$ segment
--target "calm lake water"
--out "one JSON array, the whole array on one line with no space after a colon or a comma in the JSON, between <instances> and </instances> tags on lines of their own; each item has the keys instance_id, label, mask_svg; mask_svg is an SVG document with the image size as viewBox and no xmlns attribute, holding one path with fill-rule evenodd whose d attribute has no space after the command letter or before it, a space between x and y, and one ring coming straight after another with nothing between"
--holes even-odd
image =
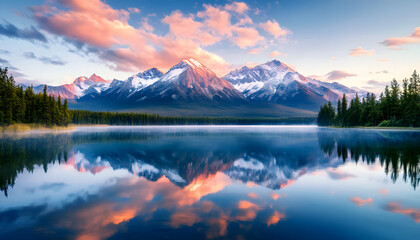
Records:
<instances>
[{"instance_id":1,"label":"calm lake water","mask_svg":"<svg viewBox=\"0 0 420 240\"><path fill-rule=\"evenodd\" d=\"M333 129L308 126L253 126L187 126L169 127L121 127L81 128L67 132L33 132L0 137L0 239L291 239L420 239L420 163L420 132L387 130Z\"/></svg>"}]
</instances>

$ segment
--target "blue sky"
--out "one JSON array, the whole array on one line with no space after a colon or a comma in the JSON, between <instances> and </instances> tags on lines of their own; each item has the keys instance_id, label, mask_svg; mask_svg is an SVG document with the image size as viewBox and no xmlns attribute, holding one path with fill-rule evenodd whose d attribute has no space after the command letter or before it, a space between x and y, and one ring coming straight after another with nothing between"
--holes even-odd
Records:
<instances>
[{"instance_id":1,"label":"blue sky","mask_svg":"<svg viewBox=\"0 0 420 240\"><path fill-rule=\"evenodd\" d=\"M2 2L0 25L0 65L9 67L18 81L42 83L57 85L72 82L76 77L95 73L106 79L124 79L137 72L156 66L163 71L185 58L194 57L215 71L219 76L244 65L253 66L276 58L290 65L306 76L312 76L324 81L337 81L346 85L376 91L395 77L399 80L410 75L414 69L420 70L420 19L418 15L420 1L410 0L397 1L389 0L376 0L272 1L138 1L62 0L34 1L24 0Z\"/></svg>"}]
</instances>

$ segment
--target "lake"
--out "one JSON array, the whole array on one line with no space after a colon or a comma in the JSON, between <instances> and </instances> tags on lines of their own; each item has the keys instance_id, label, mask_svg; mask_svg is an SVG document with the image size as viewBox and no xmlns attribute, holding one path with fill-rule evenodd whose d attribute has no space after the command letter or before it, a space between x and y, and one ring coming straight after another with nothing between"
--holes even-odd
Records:
<instances>
[{"instance_id":1,"label":"lake","mask_svg":"<svg viewBox=\"0 0 420 240\"><path fill-rule=\"evenodd\" d=\"M154 127L80 127L75 130L59 132L38 131L5 135L0 138L0 239L237 239L420 239L420 193L418 187L420 180L420 132L400 130L347 129L320 128L311 126L161 126Z\"/></svg>"}]
</instances>

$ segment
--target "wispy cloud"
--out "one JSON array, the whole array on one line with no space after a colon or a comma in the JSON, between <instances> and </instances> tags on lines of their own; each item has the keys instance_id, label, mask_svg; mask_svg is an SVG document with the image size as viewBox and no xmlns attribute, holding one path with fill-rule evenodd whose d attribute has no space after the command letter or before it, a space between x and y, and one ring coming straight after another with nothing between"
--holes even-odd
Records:
<instances>
[{"instance_id":1,"label":"wispy cloud","mask_svg":"<svg viewBox=\"0 0 420 240\"><path fill-rule=\"evenodd\" d=\"M371 49L372 50L367 50L362 47L358 47L356 48L351 50L350 54L348 55L353 56L360 56L364 55L369 56L373 55L375 52L375 50Z\"/></svg>"},{"instance_id":2,"label":"wispy cloud","mask_svg":"<svg viewBox=\"0 0 420 240\"><path fill-rule=\"evenodd\" d=\"M270 58L276 58L276 57L284 55L284 54L278 51L272 51L270 54Z\"/></svg>"},{"instance_id":3,"label":"wispy cloud","mask_svg":"<svg viewBox=\"0 0 420 240\"><path fill-rule=\"evenodd\" d=\"M14 38L32 41L38 41L46 43L48 42L47 38L39 31L33 26L23 29L19 28L14 25L10 23L3 23L5 24L0 24L0 35L2 35L10 38Z\"/></svg>"},{"instance_id":4,"label":"wispy cloud","mask_svg":"<svg viewBox=\"0 0 420 240\"><path fill-rule=\"evenodd\" d=\"M358 76L355 74L351 73L341 70L333 70L324 75L309 75L308 77L310 78L319 80L324 81L331 81L340 80L351 77Z\"/></svg>"},{"instance_id":5,"label":"wispy cloud","mask_svg":"<svg viewBox=\"0 0 420 240\"><path fill-rule=\"evenodd\" d=\"M40 61L45 64L58 65L62 66L66 64L66 62L57 57L52 58L46 57L38 57L32 52L26 52L22 55L26 58L29 59L35 59Z\"/></svg>"},{"instance_id":6,"label":"wispy cloud","mask_svg":"<svg viewBox=\"0 0 420 240\"><path fill-rule=\"evenodd\" d=\"M386 70L381 70L383 71L377 71L376 74L387 74L390 72Z\"/></svg>"},{"instance_id":7,"label":"wispy cloud","mask_svg":"<svg viewBox=\"0 0 420 240\"><path fill-rule=\"evenodd\" d=\"M363 89L365 89L375 93L376 94L380 94L383 90L387 83L386 82L382 82L372 79L366 82L367 85L363 86Z\"/></svg>"},{"instance_id":8,"label":"wispy cloud","mask_svg":"<svg viewBox=\"0 0 420 240\"><path fill-rule=\"evenodd\" d=\"M17 70L17 68L16 68L10 64L11 63L7 60L2 58L0 58L0 66L4 68L6 67L11 70Z\"/></svg>"},{"instance_id":9,"label":"wispy cloud","mask_svg":"<svg viewBox=\"0 0 420 240\"><path fill-rule=\"evenodd\" d=\"M0 64L4 65L3 64L5 65L10 63L5 59L0 58Z\"/></svg>"},{"instance_id":10,"label":"wispy cloud","mask_svg":"<svg viewBox=\"0 0 420 240\"><path fill-rule=\"evenodd\" d=\"M394 202L390 202L385 208L387 210L392 212L410 216L416 223L420 223L420 210L415 208L406 208L402 207L399 203Z\"/></svg>"},{"instance_id":11,"label":"wispy cloud","mask_svg":"<svg viewBox=\"0 0 420 240\"><path fill-rule=\"evenodd\" d=\"M257 54L261 53L262 49L260 48L253 48L255 49L250 49L248 52L248 54Z\"/></svg>"},{"instance_id":12,"label":"wispy cloud","mask_svg":"<svg viewBox=\"0 0 420 240\"><path fill-rule=\"evenodd\" d=\"M0 67L5 68L7 67L8 69L9 74L13 76L17 82L22 83L28 84L35 83L35 81L30 80L26 79L26 75L22 74L19 69L11 64L8 60L1 58L0 59Z\"/></svg>"},{"instance_id":13,"label":"wispy cloud","mask_svg":"<svg viewBox=\"0 0 420 240\"><path fill-rule=\"evenodd\" d=\"M377 61L382 62L387 62L391 60L384 58L380 58L382 59L377 59Z\"/></svg>"},{"instance_id":14,"label":"wispy cloud","mask_svg":"<svg viewBox=\"0 0 420 240\"><path fill-rule=\"evenodd\" d=\"M412 34L409 35L404 37L397 37L389 38L382 42L380 43L390 48L396 49L400 49L399 46L407 44L412 44L419 43L420 41L420 27L417 27Z\"/></svg>"},{"instance_id":15,"label":"wispy cloud","mask_svg":"<svg viewBox=\"0 0 420 240\"><path fill-rule=\"evenodd\" d=\"M381 87L381 88L385 86L386 84L387 83L376 81L378 80L372 80L374 79L370 80L366 83L368 84L375 87Z\"/></svg>"},{"instance_id":16,"label":"wispy cloud","mask_svg":"<svg viewBox=\"0 0 420 240\"><path fill-rule=\"evenodd\" d=\"M333 70L325 75L325 76L327 79L328 80L341 80L345 78L357 76L356 74L355 74L340 70Z\"/></svg>"}]
</instances>

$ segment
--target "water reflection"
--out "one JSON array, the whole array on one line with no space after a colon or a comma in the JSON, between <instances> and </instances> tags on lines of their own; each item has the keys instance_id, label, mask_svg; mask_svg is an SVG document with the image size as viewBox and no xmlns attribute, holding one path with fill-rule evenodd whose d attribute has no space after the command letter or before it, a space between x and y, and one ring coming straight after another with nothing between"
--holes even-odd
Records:
<instances>
[{"instance_id":1,"label":"water reflection","mask_svg":"<svg viewBox=\"0 0 420 240\"><path fill-rule=\"evenodd\" d=\"M0 236L17 239L37 239L54 238L77 239L135 238L158 239L166 238L185 239L215 238L254 239L281 236L305 239L316 233L324 238L334 238L344 233L326 231L324 226L334 226L343 231L350 238L358 236L394 238L398 232L391 229L381 232L363 230L351 232L348 228L352 225L346 222L345 227L336 221L332 209L351 209L355 207L361 210L349 210L348 214L361 217L381 216L386 213L394 213L390 218L406 217L415 223L420 222L419 205L411 200L419 181L420 132L325 129L280 128L228 129L145 128L125 129L116 128L100 131L83 130L61 134L38 134L25 136L0 138L0 184L5 196L0 199ZM410 238L417 229L412 227L403 236ZM403 188L404 184L398 184L398 178L412 185L409 189ZM385 179L391 179L398 188L388 184ZM403 193L405 198L395 198Z\"/></svg>"},{"instance_id":2,"label":"water reflection","mask_svg":"<svg viewBox=\"0 0 420 240\"><path fill-rule=\"evenodd\" d=\"M318 132L318 138L320 147L331 157L335 150L338 157L344 161L351 159L356 162L362 161L368 164L374 164L378 158L380 163L384 168L386 174L390 173L392 181L396 182L402 170L402 178L406 181L408 180L415 189L420 181L420 152L419 148L420 144L420 136L418 132L390 131L353 131L324 129Z\"/></svg>"}]
</instances>

